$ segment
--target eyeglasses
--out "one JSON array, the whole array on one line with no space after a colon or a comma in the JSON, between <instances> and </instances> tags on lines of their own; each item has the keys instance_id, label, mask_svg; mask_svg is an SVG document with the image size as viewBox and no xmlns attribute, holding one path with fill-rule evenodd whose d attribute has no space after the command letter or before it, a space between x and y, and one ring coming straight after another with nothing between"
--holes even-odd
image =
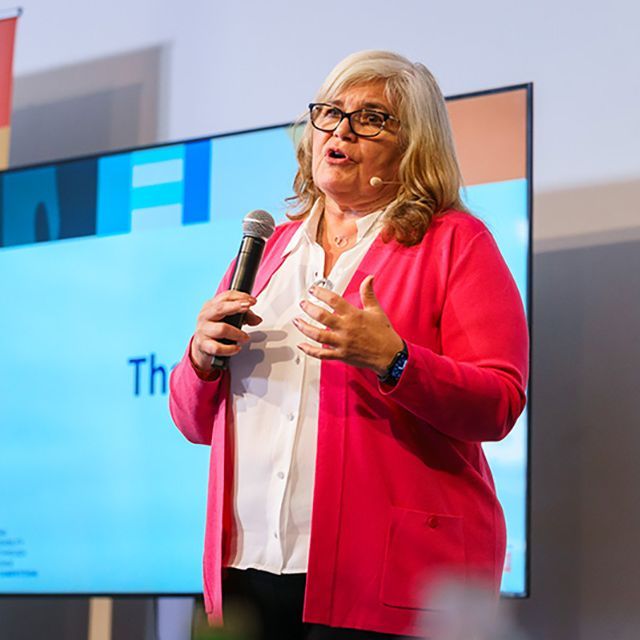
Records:
<instances>
[{"instance_id":1,"label":"eyeglasses","mask_svg":"<svg viewBox=\"0 0 640 640\"><path fill-rule=\"evenodd\" d=\"M333 132L338 128L343 119L347 118L352 132L356 135L362 137L374 137L380 134L389 120L400 123L398 119L387 113L370 109L362 109L347 113L333 105L325 103L310 103L309 107L311 124L317 129L324 132Z\"/></svg>"}]
</instances>

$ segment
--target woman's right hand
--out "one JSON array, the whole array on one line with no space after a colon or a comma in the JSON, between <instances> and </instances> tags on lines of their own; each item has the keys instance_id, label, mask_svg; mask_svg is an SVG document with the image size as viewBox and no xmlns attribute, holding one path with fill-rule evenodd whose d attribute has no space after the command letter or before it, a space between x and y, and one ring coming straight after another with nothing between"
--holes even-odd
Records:
<instances>
[{"instance_id":1,"label":"woman's right hand","mask_svg":"<svg viewBox=\"0 0 640 640\"><path fill-rule=\"evenodd\" d=\"M198 373L203 374L213 373L211 364L213 356L232 356L238 353L242 347L250 338L247 333L222 321L224 317L245 312L244 323L254 327L263 320L250 309L256 302L255 298L247 293L231 290L227 290L216 295L204 304L198 316L195 333L191 345L190 358ZM224 344L219 341L224 338L233 341L238 344Z\"/></svg>"}]
</instances>

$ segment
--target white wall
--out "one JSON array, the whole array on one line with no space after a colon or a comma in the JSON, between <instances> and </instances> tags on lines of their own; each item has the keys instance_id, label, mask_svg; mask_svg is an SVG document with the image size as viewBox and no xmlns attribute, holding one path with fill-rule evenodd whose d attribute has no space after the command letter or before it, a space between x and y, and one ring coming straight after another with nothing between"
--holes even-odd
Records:
<instances>
[{"instance_id":1,"label":"white wall","mask_svg":"<svg viewBox=\"0 0 640 640\"><path fill-rule=\"evenodd\" d=\"M290 121L303 109L332 65L351 51L367 48L393 49L430 66L447 95L530 81L535 83L534 172L535 193L534 422L532 599L511 605L533 636L546 640L634 639L639 620L640 584L635 549L624 549L640 536L637 512L637 473L624 453L637 445L637 409L622 400L615 374L591 378L580 363L609 361L607 367L634 375L622 334L640 323L628 243L640 239L640 72L640 4L632 0L573 0L432 2L425 0L370 0L366 3L325 0L317 3L174 0L24 0L15 60L16 88L44 77L69 78L60 69L76 69L76 75L101 68L99 61L158 47L162 51L154 128L129 144L171 140ZM600 261L609 261L611 283L599 279L599 298L583 273L599 269ZM605 416L616 415L616 425L591 424L590 415ZM27 93L16 92L16 108L29 105ZM594 459L603 475L595 485L590 470ZM106 72L101 80L103 90L119 82ZM618 438L618 447L603 447L608 432ZM594 301L602 298L610 308L601 316ZM603 296L617 286L622 290L619 298ZM607 347L595 346L602 334L608 337ZM610 502L616 504L615 513L605 513ZM614 328L621 316L627 324Z\"/></svg>"},{"instance_id":2,"label":"white wall","mask_svg":"<svg viewBox=\"0 0 640 640\"><path fill-rule=\"evenodd\" d=\"M493 0L482 2L434 2L426 0L369 0L366 5L335 0L320 2L185 0L179 3L162 0L60 0L24 0L15 63L17 77L155 45L167 46L159 139L170 140L288 121L304 108L327 71L344 55L363 48L388 48L429 65L447 95L527 81L535 82L535 181L537 193L636 180L640 173L637 144L640 139L640 76L638 72L640 5L632 0L611 0L607 3L590 0L540 0L534 3ZM537 211L535 232L538 239L638 226L639 219L618 207L604 215L567 212L562 217Z\"/></svg>"}]
</instances>

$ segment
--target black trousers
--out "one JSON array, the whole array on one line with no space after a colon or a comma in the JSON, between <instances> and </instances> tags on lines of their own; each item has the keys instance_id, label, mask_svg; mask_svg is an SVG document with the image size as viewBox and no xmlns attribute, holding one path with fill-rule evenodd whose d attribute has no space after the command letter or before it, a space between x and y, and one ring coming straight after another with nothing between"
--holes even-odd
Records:
<instances>
[{"instance_id":1,"label":"black trousers","mask_svg":"<svg viewBox=\"0 0 640 640\"><path fill-rule=\"evenodd\" d=\"M256 640L396 640L401 636L352 629L337 628L322 625L302 623L302 616L306 574L286 574L278 575L252 569L243 570L225 569L223 575L223 613L225 620L225 629L242 628L239 634L244 638Z\"/></svg>"}]
</instances>

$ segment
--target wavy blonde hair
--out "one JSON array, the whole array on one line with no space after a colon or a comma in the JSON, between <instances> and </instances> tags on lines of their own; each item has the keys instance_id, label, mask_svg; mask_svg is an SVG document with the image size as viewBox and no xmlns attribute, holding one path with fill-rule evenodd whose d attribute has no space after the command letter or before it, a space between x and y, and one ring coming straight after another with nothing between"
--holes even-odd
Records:
<instances>
[{"instance_id":1,"label":"wavy blonde hair","mask_svg":"<svg viewBox=\"0 0 640 640\"><path fill-rule=\"evenodd\" d=\"M399 131L399 140L403 154L399 168L398 180L401 184L395 199L387 208L384 220L384 236L409 246L420 242L434 216L450 209L467 210L461 199L462 178L457 159L450 125L443 96L434 77L423 64L411 62L402 56L392 52L371 50L352 54L340 62L327 77L315 98L315 102L330 102L347 89L365 83L383 81L385 86L384 92L401 124ZM315 200L323 195L312 179L312 125L307 121L297 145L298 170L293 185L295 195L288 199L295 209L287 215L292 219L299 219L308 215ZM298 126L302 124L304 117L298 121Z\"/></svg>"}]
</instances>

